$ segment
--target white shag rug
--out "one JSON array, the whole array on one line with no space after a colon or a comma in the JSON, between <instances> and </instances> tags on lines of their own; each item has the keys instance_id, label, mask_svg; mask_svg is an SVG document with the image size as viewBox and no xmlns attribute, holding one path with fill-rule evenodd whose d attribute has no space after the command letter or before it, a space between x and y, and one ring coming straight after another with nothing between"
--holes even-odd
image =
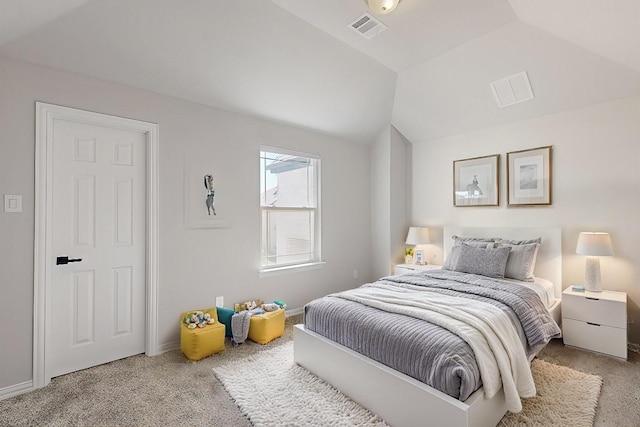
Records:
<instances>
[{"instance_id":1,"label":"white shag rug","mask_svg":"<svg viewBox=\"0 0 640 427\"><path fill-rule=\"evenodd\" d=\"M213 369L214 373L242 411L255 426L388 426L384 421L308 371L293 362L293 343L287 343L272 350L264 351ZM561 425L567 427L592 426L602 383L602 378L534 359L532 370L538 393L535 398L523 400L523 411L518 414L508 413L500 422L499 427L524 426L550 426Z\"/></svg>"},{"instance_id":2,"label":"white shag rug","mask_svg":"<svg viewBox=\"0 0 640 427\"><path fill-rule=\"evenodd\" d=\"M355 426L388 426L383 420L347 397L339 391L316 376L293 362L293 341L268 351L263 351L249 357L237 360L220 367L212 369L241 410L255 426Z\"/></svg>"}]
</instances>

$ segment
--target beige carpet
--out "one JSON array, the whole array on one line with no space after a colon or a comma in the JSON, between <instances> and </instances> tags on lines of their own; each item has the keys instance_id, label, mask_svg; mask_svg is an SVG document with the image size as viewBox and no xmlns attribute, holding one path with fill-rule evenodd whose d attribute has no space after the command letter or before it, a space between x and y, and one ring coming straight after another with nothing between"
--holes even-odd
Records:
<instances>
[{"instance_id":1,"label":"beige carpet","mask_svg":"<svg viewBox=\"0 0 640 427\"><path fill-rule=\"evenodd\" d=\"M587 374L565 367L555 365L535 358L532 364L532 370L537 392L536 398L523 399L523 411L517 414L509 413L500 421L499 427L523 426L555 426L572 427L593 426L597 406L603 380L598 376Z\"/></svg>"},{"instance_id":2,"label":"beige carpet","mask_svg":"<svg viewBox=\"0 0 640 427\"><path fill-rule=\"evenodd\" d=\"M385 426L384 422L306 370L293 363L293 347L290 343L270 351L260 353L246 359L234 361L213 370L242 411L256 427L285 426ZM535 359L532 365L532 369L538 393L537 397L523 401L523 411L518 414L507 414L499 425L504 427L517 426L558 426L571 427L592 426L602 384L600 377L583 373Z\"/></svg>"},{"instance_id":3,"label":"beige carpet","mask_svg":"<svg viewBox=\"0 0 640 427\"><path fill-rule=\"evenodd\" d=\"M286 345L292 340L292 325L301 322L301 316L293 316L286 320L285 336L264 346L250 342L234 348L228 341L226 351L194 363L187 361L178 349L155 357L136 356L55 378L47 387L0 401L0 426L161 426L252 427L250 422L212 373L212 368L222 367L232 362L247 359ZM640 421L640 354L629 352L629 362L566 347L558 340L553 340L539 356L545 361L601 376L604 380L595 422L595 427L639 427ZM521 426L533 426L533 422L515 420Z\"/></svg>"}]
</instances>

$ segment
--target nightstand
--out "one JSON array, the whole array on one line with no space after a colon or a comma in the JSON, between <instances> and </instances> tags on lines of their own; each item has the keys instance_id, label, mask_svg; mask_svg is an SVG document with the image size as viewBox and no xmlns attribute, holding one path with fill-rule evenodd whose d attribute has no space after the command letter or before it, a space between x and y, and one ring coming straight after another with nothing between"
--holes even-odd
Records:
<instances>
[{"instance_id":1,"label":"nightstand","mask_svg":"<svg viewBox=\"0 0 640 427\"><path fill-rule=\"evenodd\" d=\"M399 275L411 273L419 271L426 271L430 270L441 269L442 265L429 264L425 265L407 264L398 264L394 266L394 274Z\"/></svg>"},{"instance_id":2,"label":"nightstand","mask_svg":"<svg viewBox=\"0 0 640 427\"><path fill-rule=\"evenodd\" d=\"M627 296L625 292L609 291L596 292L582 291L573 291L571 286L562 292L562 316L563 338L565 345L577 347L621 358L627 359Z\"/></svg>"}]
</instances>

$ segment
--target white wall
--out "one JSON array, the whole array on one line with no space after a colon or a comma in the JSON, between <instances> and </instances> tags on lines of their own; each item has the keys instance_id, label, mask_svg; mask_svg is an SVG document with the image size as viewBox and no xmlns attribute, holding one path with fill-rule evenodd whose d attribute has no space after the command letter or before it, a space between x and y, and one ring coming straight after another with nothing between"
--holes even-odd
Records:
<instances>
[{"instance_id":1,"label":"white wall","mask_svg":"<svg viewBox=\"0 0 640 427\"><path fill-rule=\"evenodd\" d=\"M391 274L391 261L389 257L389 248L391 244L390 226L391 220L391 147L390 143L391 135L391 128L387 127L376 140L371 149L371 175L370 179L371 185L371 248L372 272L374 277L380 277Z\"/></svg>"},{"instance_id":2,"label":"white wall","mask_svg":"<svg viewBox=\"0 0 640 427\"><path fill-rule=\"evenodd\" d=\"M408 201L410 177L408 173L408 164L408 153L410 149L410 144L402 134L397 131L394 127L391 127L390 152L391 180L390 187L391 191L390 204L391 208L390 227L390 233L389 258L392 263L403 263L405 243L409 225L413 225L408 223Z\"/></svg>"},{"instance_id":3,"label":"white wall","mask_svg":"<svg viewBox=\"0 0 640 427\"><path fill-rule=\"evenodd\" d=\"M372 270L374 279L393 274L392 264L402 262L404 253L403 248L408 226L407 217L407 199L408 195L407 154L409 150L409 142L394 128L390 126L379 136L372 148L371 153L371 232L372 239L371 254L373 262Z\"/></svg>"},{"instance_id":4,"label":"white wall","mask_svg":"<svg viewBox=\"0 0 640 427\"><path fill-rule=\"evenodd\" d=\"M159 297L159 343L164 349L178 343L178 314L185 310L215 305L215 296L224 295L227 307L237 301L256 298L286 300L290 308L298 308L314 298L358 284L370 275L370 148L309 131L251 118L120 85L6 59L0 61L0 194L23 194L23 214L0 213L0 343L0 390L32 379L32 355L35 101L39 101L158 123L160 128ZM322 233L324 268L263 278L258 275L260 236L258 153L261 144L318 154L322 157ZM212 171L217 174L216 189L233 200L227 207L233 213L233 227L224 229L185 229L183 217L183 157L189 153L209 159ZM359 269L360 279L353 279L353 269Z\"/></svg>"},{"instance_id":5,"label":"white wall","mask_svg":"<svg viewBox=\"0 0 640 427\"><path fill-rule=\"evenodd\" d=\"M640 277L638 273L640 262L640 229L638 222L640 207L638 192L640 185L640 97L637 96L562 112L539 118L428 141L412 146L413 181L411 218L413 223L423 223L436 229L447 224L475 226L553 226L562 228L563 250L563 288L583 281L585 258L574 254L579 231L605 231L611 233L615 256L601 258L603 288L628 292L629 317L634 323L630 325L630 341L640 344ZM506 152L553 145L553 205L548 207L506 208ZM501 190L499 207L471 208L453 208L452 203L452 161L491 154L501 154ZM434 249L442 262L441 247Z\"/></svg>"}]
</instances>

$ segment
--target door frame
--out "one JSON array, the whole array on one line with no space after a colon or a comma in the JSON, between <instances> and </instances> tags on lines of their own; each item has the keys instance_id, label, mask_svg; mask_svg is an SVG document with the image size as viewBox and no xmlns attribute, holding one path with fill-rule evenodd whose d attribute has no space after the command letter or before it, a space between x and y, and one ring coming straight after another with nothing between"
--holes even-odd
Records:
<instances>
[{"instance_id":1,"label":"door frame","mask_svg":"<svg viewBox=\"0 0 640 427\"><path fill-rule=\"evenodd\" d=\"M36 101L35 167L34 276L33 341L33 388L45 387L51 380L48 367L47 344L51 338L49 317L51 312L49 291L51 282L51 271L55 254L52 253L52 203L53 195L51 186L53 171L53 128L54 120L66 120L146 134L146 243L145 248L146 274L145 297L145 355L150 356L158 354L158 257L158 195L159 191L158 178L158 150L159 128L157 124L71 108Z\"/></svg>"}]
</instances>

